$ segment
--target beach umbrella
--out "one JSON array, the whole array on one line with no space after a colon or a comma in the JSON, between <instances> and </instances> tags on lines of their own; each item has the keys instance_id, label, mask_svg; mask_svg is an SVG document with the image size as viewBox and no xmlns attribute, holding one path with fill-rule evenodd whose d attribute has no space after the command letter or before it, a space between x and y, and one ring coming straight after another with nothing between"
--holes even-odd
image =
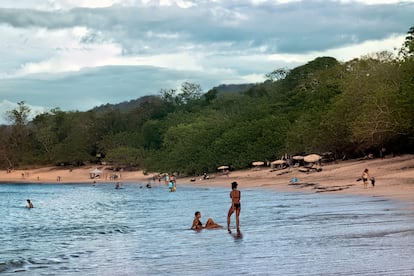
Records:
<instances>
[{"instance_id":1,"label":"beach umbrella","mask_svg":"<svg viewBox=\"0 0 414 276\"><path fill-rule=\"evenodd\" d=\"M308 163L313 163L318 162L321 158L321 156L317 154L311 154L306 156L305 156L303 160Z\"/></svg>"},{"instance_id":2,"label":"beach umbrella","mask_svg":"<svg viewBox=\"0 0 414 276\"><path fill-rule=\"evenodd\" d=\"M102 171L96 168L89 173L94 174L98 174L102 173Z\"/></svg>"},{"instance_id":3,"label":"beach umbrella","mask_svg":"<svg viewBox=\"0 0 414 276\"><path fill-rule=\"evenodd\" d=\"M229 169L229 166L223 165L221 166L220 166L216 169L220 170L224 170Z\"/></svg>"},{"instance_id":4,"label":"beach umbrella","mask_svg":"<svg viewBox=\"0 0 414 276\"><path fill-rule=\"evenodd\" d=\"M281 165L287 162L284 160L279 159L281 160L276 160L272 162L271 161L271 165Z\"/></svg>"},{"instance_id":5,"label":"beach umbrella","mask_svg":"<svg viewBox=\"0 0 414 276\"><path fill-rule=\"evenodd\" d=\"M301 160L305 159L304 158L303 156L296 155L298 156L293 156L292 159L294 160L298 160L296 161Z\"/></svg>"},{"instance_id":6,"label":"beach umbrella","mask_svg":"<svg viewBox=\"0 0 414 276\"><path fill-rule=\"evenodd\" d=\"M102 171L96 168L94 170L90 171L90 178L92 178L92 179L97 177L101 175Z\"/></svg>"},{"instance_id":7,"label":"beach umbrella","mask_svg":"<svg viewBox=\"0 0 414 276\"><path fill-rule=\"evenodd\" d=\"M255 166L263 166L264 164L264 162L260 161L259 161L252 162L252 165Z\"/></svg>"},{"instance_id":8,"label":"beach umbrella","mask_svg":"<svg viewBox=\"0 0 414 276\"><path fill-rule=\"evenodd\" d=\"M281 159L277 160L271 162L271 167L274 168L276 166L283 168L283 165L286 164L286 161Z\"/></svg>"}]
</instances>

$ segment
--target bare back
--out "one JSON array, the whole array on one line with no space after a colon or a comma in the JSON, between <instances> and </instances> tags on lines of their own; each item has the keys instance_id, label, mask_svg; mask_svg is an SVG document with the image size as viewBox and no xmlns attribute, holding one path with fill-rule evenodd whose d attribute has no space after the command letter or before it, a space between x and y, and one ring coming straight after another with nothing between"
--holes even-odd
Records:
<instances>
[{"instance_id":1,"label":"bare back","mask_svg":"<svg viewBox=\"0 0 414 276\"><path fill-rule=\"evenodd\" d=\"M240 199L241 195L240 191L236 189L235 189L231 191L230 194L230 198L232 199L232 203L240 203Z\"/></svg>"}]
</instances>

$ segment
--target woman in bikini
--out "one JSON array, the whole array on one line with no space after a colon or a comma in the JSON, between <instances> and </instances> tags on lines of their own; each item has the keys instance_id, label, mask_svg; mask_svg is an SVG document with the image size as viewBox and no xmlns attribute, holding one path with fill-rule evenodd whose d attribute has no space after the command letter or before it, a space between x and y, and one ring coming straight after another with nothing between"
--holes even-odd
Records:
<instances>
[{"instance_id":1,"label":"woman in bikini","mask_svg":"<svg viewBox=\"0 0 414 276\"><path fill-rule=\"evenodd\" d=\"M204 227L203 226L202 222L200 221L201 215L202 214L198 211L195 212L195 217L193 221L193 223L191 227L192 230L200 230L204 228L207 229L222 228L222 226L218 224L215 223L212 218L209 218L206 223Z\"/></svg>"},{"instance_id":2,"label":"woman in bikini","mask_svg":"<svg viewBox=\"0 0 414 276\"><path fill-rule=\"evenodd\" d=\"M238 183L236 182L231 182L232 190L230 193L230 197L232 200L231 206L228 212L227 223L228 228L228 232L231 233L230 227L230 223L231 217L235 210L236 214L236 228L238 233L240 231L239 226L239 217L241 208L240 201L241 193L237 188Z\"/></svg>"}]
</instances>

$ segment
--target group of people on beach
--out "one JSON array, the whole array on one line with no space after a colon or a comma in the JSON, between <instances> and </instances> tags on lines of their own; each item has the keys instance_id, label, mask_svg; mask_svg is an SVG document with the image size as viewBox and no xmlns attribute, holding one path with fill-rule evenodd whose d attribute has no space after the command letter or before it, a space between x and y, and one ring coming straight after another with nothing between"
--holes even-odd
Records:
<instances>
[{"instance_id":1,"label":"group of people on beach","mask_svg":"<svg viewBox=\"0 0 414 276\"><path fill-rule=\"evenodd\" d=\"M237 189L238 183L233 181L231 184L232 191L231 189L230 195L231 201L231 205L228 211L227 220L227 228L229 233L231 233L230 223L231 221L231 217L235 212L236 216L236 228L238 233L240 233L240 228L239 217L241 209L241 202L240 204L241 192ZM204 226L202 222L200 221L201 215L200 211L195 211L195 215L191 229L200 231L202 228L209 229L223 228L222 226L214 222L212 218L209 218Z\"/></svg>"},{"instance_id":2,"label":"group of people on beach","mask_svg":"<svg viewBox=\"0 0 414 276\"><path fill-rule=\"evenodd\" d=\"M170 192L175 192L176 190L176 179L175 174L170 175L167 173L163 174L162 176L162 174L154 175L152 178L153 181L156 181L157 178L160 183L163 179L166 186L167 186ZM147 183L147 189L148 187L149 183L148 185ZM151 179L150 180L151 182Z\"/></svg>"},{"instance_id":3,"label":"group of people on beach","mask_svg":"<svg viewBox=\"0 0 414 276\"><path fill-rule=\"evenodd\" d=\"M238 234L240 231L240 226L239 217L241 209L240 199L241 197L241 192L237 189L238 183L232 181L231 186L232 189L230 193L230 197L232 201L228 212L227 219L227 228L229 233L231 233L230 223L231 221L231 217L235 211L236 214L236 227ZM191 229L196 230L206 229L210 229L223 228L222 226L214 222L213 218L208 218L208 219L205 225L200 221L201 215L200 211L195 211L195 215ZM364 188L367 188L369 180L373 188L375 185L375 178L370 176L368 168L363 171L361 178L364 184Z\"/></svg>"}]
</instances>

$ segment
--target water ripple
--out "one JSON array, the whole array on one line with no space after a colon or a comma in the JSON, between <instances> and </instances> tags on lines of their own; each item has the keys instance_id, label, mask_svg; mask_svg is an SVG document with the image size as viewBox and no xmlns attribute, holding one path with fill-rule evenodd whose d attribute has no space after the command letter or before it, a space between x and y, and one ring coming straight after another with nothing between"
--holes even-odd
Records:
<instances>
[{"instance_id":1,"label":"water ripple","mask_svg":"<svg viewBox=\"0 0 414 276\"><path fill-rule=\"evenodd\" d=\"M226 229L196 232L189 230L195 210L201 211L203 223L210 217L220 224L225 225L229 206L228 189L214 189L179 187L176 193L170 193L164 185L154 185L153 189L140 189L138 184L125 184L125 189L116 191L112 184L88 185L0 185L0 215L3 219L0 225L0 274L5 275L70 275L217 275L230 274L259 275L414 275L414 217L413 213L385 199L358 197L279 193L250 189L242 190L241 234L228 234ZM26 198L32 198L36 208L29 210L24 207Z\"/></svg>"}]
</instances>

